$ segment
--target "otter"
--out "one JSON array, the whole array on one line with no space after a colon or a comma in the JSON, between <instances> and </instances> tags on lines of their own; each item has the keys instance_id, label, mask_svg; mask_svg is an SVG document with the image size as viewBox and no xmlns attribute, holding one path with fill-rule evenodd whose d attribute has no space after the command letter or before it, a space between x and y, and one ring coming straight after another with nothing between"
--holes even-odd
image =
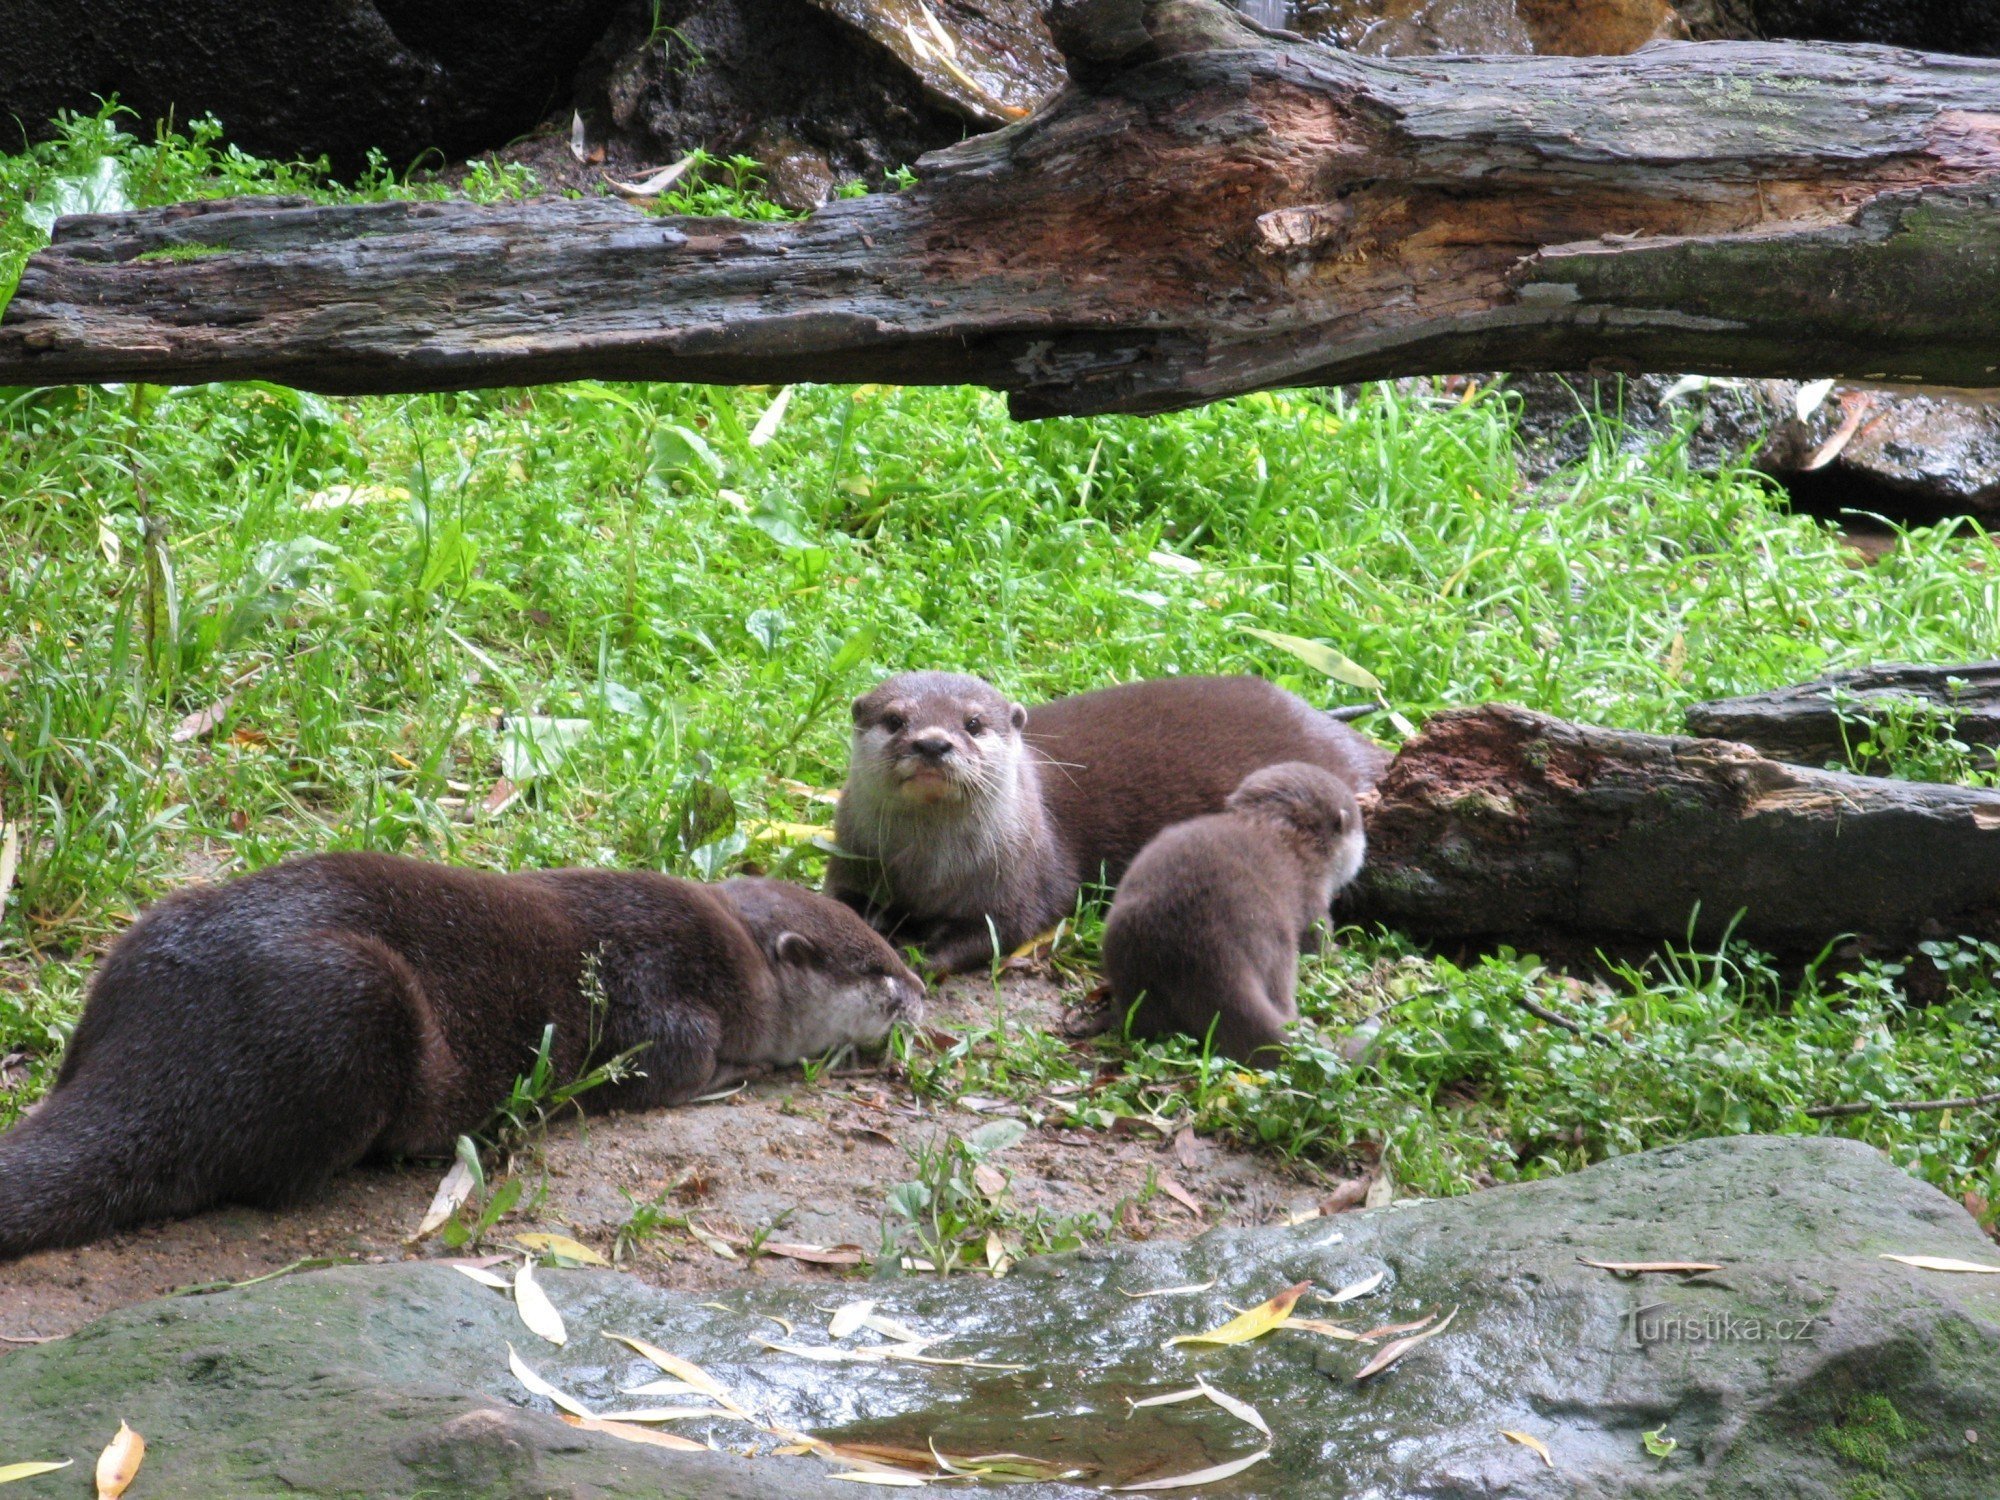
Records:
<instances>
[{"instance_id":1,"label":"otter","mask_svg":"<svg viewBox=\"0 0 2000 1500\"><path fill-rule=\"evenodd\" d=\"M1176 824L1156 836L1133 860L1107 915L1102 948L1103 967L1115 1001L1141 1036L1177 1030L1201 1039L1211 1034L1215 1051L1243 1062L1282 1042L1286 1024L1297 1019L1295 996L1298 954L1312 948L1314 933L1336 892L1350 882L1361 867L1366 845L1359 807L1348 785L1316 765L1292 761L1253 772L1228 798L1223 812Z\"/></svg>"},{"instance_id":2,"label":"otter","mask_svg":"<svg viewBox=\"0 0 2000 1500\"><path fill-rule=\"evenodd\" d=\"M837 854L830 860L826 890L859 910L892 939L920 946L938 974L978 967L1012 951L1072 912L1085 881L1115 884L1135 855L1163 827L1217 811L1247 773L1279 762L1301 761L1320 766L1357 792L1373 786L1389 761L1385 750L1297 697L1255 676L1174 678L1131 683L1024 708L976 676L914 671L890 678L854 701L851 769L836 814Z\"/></svg>"},{"instance_id":3,"label":"otter","mask_svg":"<svg viewBox=\"0 0 2000 1500\"><path fill-rule=\"evenodd\" d=\"M0 1139L0 1260L228 1202L275 1206L310 1193L365 1156L449 1155L459 1134L477 1129L532 1064L547 1027L558 1081L636 1048L632 1075L581 1095L588 1109L676 1105L749 1074L849 1043L874 1044L920 1005L922 984L880 936L841 903L779 880L737 879L710 886L653 873L575 870L494 874L372 853L300 857L230 882L177 892L146 911L99 963L54 1088L41 1106Z\"/></svg>"}]
</instances>

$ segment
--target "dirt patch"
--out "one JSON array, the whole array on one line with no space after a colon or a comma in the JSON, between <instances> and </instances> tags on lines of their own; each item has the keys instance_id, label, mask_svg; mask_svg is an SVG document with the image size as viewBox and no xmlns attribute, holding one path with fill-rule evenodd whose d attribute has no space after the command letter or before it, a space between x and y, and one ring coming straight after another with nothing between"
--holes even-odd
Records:
<instances>
[{"instance_id":1,"label":"dirt patch","mask_svg":"<svg viewBox=\"0 0 2000 1500\"><path fill-rule=\"evenodd\" d=\"M540 1171L528 1170L528 1204L489 1237L488 1249L506 1249L513 1234L539 1229L566 1232L608 1255L633 1206L664 1195L669 1214L694 1212L699 1224L723 1238L747 1239L777 1224L774 1239L827 1246L859 1245L872 1257L881 1245L886 1192L913 1175L909 1151L950 1131L963 1135L1018 1105L942 1109L918 1098L889 1068L804 1083L796 1073L762 1081L724 1101L666 1111L601 1118L554 1127L543 1146ZM403 1243L423 1216L443 1170L429 1166L361 1168L342 1177L328 1194L285 1212L228 1207L181 1221L151 1225L78 1249L43 1252L0 1266L0 1338L13 1340L63 1335L117 1307L186 1287L264 1276L308 1257L380 1262L451 1254L433 1243L414 1250ZM1037 1127L1000 1158L1020 1208L1061 1216L1095 1213L1109 1221L1112 1240L1188 1237L1216 1224L1265 1224L1311 1205L1327 1190L1323 1180L1285 1162L1189 1137L1177 1143L1149 1131L1120 1134ZM676 1228L651 1236L625 1264L639 1278L663 1287L723 1289L748 1283L842 1280L858 1273L771 1255L727 1260ZM1046 981L1009 978L999 999L1015 1024L1059 1025L1064 992ZM933 1004L931 1021L948 1031L993 1016L994 994L984 983L955 983ZM1156 1174L1165 1174L1204 1210L1197 1214L1166 1191L1146 1192Z\"/></svg>"}]
</instances>

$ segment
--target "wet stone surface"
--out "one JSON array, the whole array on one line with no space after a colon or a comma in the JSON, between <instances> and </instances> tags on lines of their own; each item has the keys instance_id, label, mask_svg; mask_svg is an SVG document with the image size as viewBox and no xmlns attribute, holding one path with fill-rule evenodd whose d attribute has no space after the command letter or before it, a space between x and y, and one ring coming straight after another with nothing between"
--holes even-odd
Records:
<instances>
[{"instance_id":1,"label":"wet stone surface","mask_svg":"<svg viewBox=\"0 0 2000 1500\"><path fill-rule=\"evenodd\" d=\"M1028 1262L1004 1279L894 1280L863 1286L664 1293L618 1273L546 1271L541 1278L569 1324L560 1350L526 1331L504 1298L439 1265L332 1269L223 1294L132 1306L62 1341L0 1360L0 1427L9 1457L89 1458L121 1416L148 1436L147 1494L366 1494L790 1496L856 1492L819 1458L670 1453L568 1428L508 1374L509 1342L543 1375L600 1411L644 1402L618 1392L659 1373L601 1333L631 1333L701 1365L771 1423L832 1438L972 1454L1007 1449L1056 1461L1079 1477L1012 1486L1020 1497L1073 1494L1190 1471L1258 1451L1258 1432L1206 1401L1136 1411L1126 1401L1207 1381L1259 1408L1274 1430L1267 1462L1189 1493L1228 1496L1916 1496L1972 1500L2000 1492L2000 1289L1993 1278L1929 1273L1878 1258L1887 1251L1991 1260L1991 1249L1962 1210L1854 1142L1739 1138L1631 1156L1560 1180L1265 1229ZM1372 1349L1284 1328L1242 1346L1161 1350L1164 1338L1207 1328L1303 1278L1328 1291L1379 1273L1380 1289L1336 1309L1308 1298L1299 1312L1361 1329L1457 1310L1452 1326L1365 1384L1351 1378ZM931 1353L1022 1366L1019 1371L815 1362L759 1347L756 1336L824 1345L827 1310L858 1294L937 1343ZM1625 1277L1579 1264L1579 1260L1709 1260L1723 1269L1704 1276ZM777 1443L741 1421L675 1424L733 1449ZM1122 1294L1213 1279L1204 1293L1136 1299ZM1545 1442L1555 1467L1499 1434L1505 1428ZM1675 1441L1665 1459L1647 1455L1645 1432Z\"/></svg>"}]
</instances>

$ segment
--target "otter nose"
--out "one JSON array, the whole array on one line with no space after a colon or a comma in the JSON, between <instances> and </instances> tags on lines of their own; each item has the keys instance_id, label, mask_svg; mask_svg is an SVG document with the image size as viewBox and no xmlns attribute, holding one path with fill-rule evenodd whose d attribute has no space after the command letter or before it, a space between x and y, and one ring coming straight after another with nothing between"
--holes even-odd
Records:
<instances>
[{"instance_id":1,"label":"otter nose","mask_svg":"<svg viewBox=\"0 0 2000 1500\"><path fill-rule=\"evenodd\" d=\"M930 760L940 760L952 751L952 743L950 738L943 730L931 729L922 732L911 739L910 746L914 752Z\"/></svg>"}]
</instances>

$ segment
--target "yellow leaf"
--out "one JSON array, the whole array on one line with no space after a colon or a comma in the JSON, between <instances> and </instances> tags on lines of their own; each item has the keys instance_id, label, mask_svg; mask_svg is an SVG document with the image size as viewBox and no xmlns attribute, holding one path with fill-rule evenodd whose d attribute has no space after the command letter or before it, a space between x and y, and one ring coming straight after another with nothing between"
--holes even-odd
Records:
<instances>
[{"instance_id":1,"label":"yellow leaf","mask_svg":"<svg viewBox=\"0 0 2000 1500\"><path fill-rule=\"evenodd\" d=\"M1243 1312L1222 1326L1204 1333L1181 1335L1168 1339L1162 1347L1168 1348L1180 1344L1230 1345L1249 1341L1273 1330L1289 1318L1297 1302L1311 1287L1310 1281L1302 1281L1264 1302Z\"/></svg>"},{"instance_id":2,"label":"yellow leaf","mask_svg":"<svg viewBox=\"0 0 2000 1500\"><path fill-rule=\"evenodd\" d=\"M1114 1492L1153 1491L1188 1487L1222 1480L1240 1473L1269 1456L1271 1449L1267 1447L1246 1457L1191 1473L1122 1486L1111 1487Z\"/></svg>"},{"instance_id":3,"label":"yellow leaf","mask_svg":"<svg viewBox=\"0 0 2000 1500\"><path fill-rule=\"evenodd\" d=\"M1553 1468L1552 1454L1544 1443L1531 1435L1518 1431L1503 1429L1498 1432L1503 1438L1531 1449L1541 1458L1547 1467Z\"/></svg>"},{"instance_id":4,"label":"yellow leaf","mask_svg":"<svg viewBox=\"0 0 2000 1500\"><path fill-rule=\"evenodd\" d=\"M146 1445L144 1438L122 1421L117 1433L98 1458L95 1471L95 1478L98 1500L118 1500L136 1476L145 1457Z\"/></svg>"},{"instance_id":5,"label":"yellow leaf","mask_svg":"<svg viewBox=\"0 0 2000 1500\"><path fill-rule=\"evenodd\" d=\"M733 1411L740 1412L741 1408L733 1399L725 1386L701 1368L643 1340L607 1331L604 1337L624 1344L668 1374L675 1377Z\"/></svg>"},{"instance_id":6,"label":"yellow leaf","mask_svg":"<svg viewBox=\"0 0 2000 1500\"><path fill-rule=\"evenodd\" d=\"M658 1432L624 1423L596 1418L563 1414L560 1420L581 1430L605 1433L626 1441L680 1451L702 1452L709 1451L705 1444L674 1434Z\"/></svg>"},{"instance_id":7,"label":"yellow leaf","mask_svg":"<svg viewBox=\"0 0 2000 1500\"><path fill-rule=\"evenodd\" d=\"M832 840L835 836L834 829L829 826L808 824L774 819L746 818L739 825L748 837L802 844L809 844L818 839Z\"/></svg>"},{"instance_id":8,"label":"yellow leaf","mask_svg":"<svg viewBox=\"0 0 2000 1500\"><path fill-rule=\"evenodd\" d=\"M551 1254L588 1265L608 1268L611 1264L603 1255L569 1236L551 1233L534 1232L515 1236L515 1243L532 1251Z\"/></svg>"},{"instance_id":9,"label":"yellow leaf","mask_svg":"<svg viewBox=\"0 0 2000 1500\"><path fill-rule=\"evenodd\" d=\"M1907 1255L1884 1254L1879 1257L1921 1269L1944 1272L1988 1274L2000 1274L2000 1266L1945 1257L1922 1255Z\"/></svg>"},{"instance_id":10,"label":"yellow leaf","mask_svg":"<svg viewBox=\"0 0 2000 1500\"><path fill-rule=\"evenodd\" d=\"M1245 632L1287 651L1327 677L1379 694L1384 691L1382 683L1369 671L1340 652L1321 643L1297 636L1245 626Z\"/></svg>"},{"instance_id":11,"label":"yellow leaf","mask_svg":"<svg viewBox=\"0 0 2000 1500\"><path fill-rule=\"evenodd\" d=\"M6 1484L67 1468L74 1460L65 1460L58 1462L36 1461L22 1462L0 1466L0 1484Z\"/></svg>"},{"instance_id":12,"label":"yellow leaf","mask_svg":"<svg viewBox=\"0 0 2000 1500\"><path fill-rule=\"evenodd\" d=\"M551 1343L561 1346L567 1342L566 1328L560 1314L534 1279L532 1263L524 1263L514 1279L514 1297L521 1320L530 1330Z\"/></svg>"}]
</instances>

